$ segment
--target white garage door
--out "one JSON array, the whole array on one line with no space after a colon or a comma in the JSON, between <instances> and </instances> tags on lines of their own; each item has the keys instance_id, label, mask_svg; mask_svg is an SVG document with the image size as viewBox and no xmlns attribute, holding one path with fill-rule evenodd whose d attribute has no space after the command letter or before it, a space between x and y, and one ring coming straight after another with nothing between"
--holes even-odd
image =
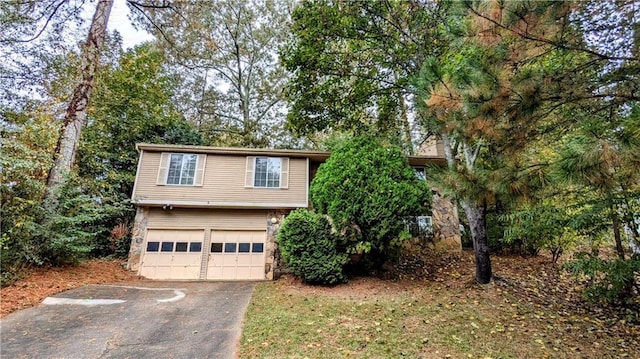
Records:
<instances>
[{"instance_id":1,"label":"white garage door","mask_svg":"<svg viewBox=\"0 0 640 359\"><path fill-rule=\"evenodd\" d=\"M230 280L265 280L265 249L266 231L218 231L212 230L211 235L211 242L208 261L207 272L207 279Z\"/></svg>"},{"instance_id":2,"label":"white garage door","mask_svg":"<svg viewBox=\"0 0 640 359\"><path fill-rule=\"evenodd\" d=\"M203 230L149 230L147 234L147 240L140 273L143 276L152 279L199 279L202 259L204 232Z\"/></svg>"}]
</instances>

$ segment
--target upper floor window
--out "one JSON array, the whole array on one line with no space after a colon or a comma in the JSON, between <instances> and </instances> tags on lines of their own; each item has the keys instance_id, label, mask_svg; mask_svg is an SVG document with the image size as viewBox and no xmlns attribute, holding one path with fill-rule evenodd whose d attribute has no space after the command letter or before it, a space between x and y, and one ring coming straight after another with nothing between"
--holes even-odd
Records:
<instances>
[{"instance_id":1,"label":"upper floor window","mask_svg":"<svg viewBox=\"0 0 640 359\"><path fill-rule=\"evenodd\" d=\"M206 155L175 153L162 153L157 183L163 185L203 186L202 185Z\"/></svg>"},{"instance_id":2,"label":"upper floor window","mask_svg":"<svg viewBox=\"0 0 640 359\"><path fill-rule=\"evenodd\" d=\"M255 157L251 156L247 158L247 167L246 172L245 187L264 188L288 188L289 158L269 157Z\"/></svg>"},{"instance_id":3,"label":"upper floor window","mask_svg":"<svg viewBox=\"0 0 640 359\"><path fill-rule=\"evenodd\" d=\"M168 171L166 184L179 185L193 185L194 181L197 160L197 156L193 154L171 154Z\"/></svg>"},{"instance_id":4,"label":"upper floor window","mask_svg":"<svg viewBox=\"0 0 640 359\"><path fill-rule=\"evenodd\" d=\"M279 188L280 186L281 162L281 158L263 157L257 157L255 160L254 187Z\"/></svg>"}]
</instances>

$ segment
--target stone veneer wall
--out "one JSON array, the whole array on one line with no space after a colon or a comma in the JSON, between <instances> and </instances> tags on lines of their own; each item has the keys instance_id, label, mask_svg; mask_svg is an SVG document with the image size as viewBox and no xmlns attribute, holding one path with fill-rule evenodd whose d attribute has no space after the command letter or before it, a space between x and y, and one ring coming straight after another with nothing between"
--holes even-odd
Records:
<instances>
[{"instance_id":1,"label":"stone veneer wall","mask_svg":"<svg viewBox=\"0 0 640 359\"><path fill-rule=\"evenodd\" d=\"M144 241L144 237L147 227L149 215L149 207L136 207L136 212L133 229L128 261L127 264L127 269L134 271L138 271L143 248L142 247Z\"/></svg>"},{"instance_id":2,"label":"stone veneer wall","mask_svg":"<svg viewBox=\"0 0 640 359\"><path fill-rule=\"evenodd\" d=\"M436 191L434 191L432 206L432 223L434 234L434 245L436 251L462 251L461 240L461 235L459 225L459 220L457 208L450 199L444 197Z\"/></svg>"},{"instance_id":3,"label":"stone veneer wall","mask_svg":"<svg viewBox=\"0 0 640 359\"><path fill-rule=\"evenodd\" d=\"M269 210L267 214L267 233L265 253L265 275L267 280L277 279L281 272L283 266L281 257L276 238L277 232L288 211L284 210Z\"/></svg>"}]
</instances>

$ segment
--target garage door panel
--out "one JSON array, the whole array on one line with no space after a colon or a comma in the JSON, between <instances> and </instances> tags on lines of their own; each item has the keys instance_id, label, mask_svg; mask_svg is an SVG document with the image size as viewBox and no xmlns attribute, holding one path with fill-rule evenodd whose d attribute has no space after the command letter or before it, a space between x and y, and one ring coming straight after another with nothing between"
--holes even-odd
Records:
<instances>
[{"instance_id":1,"label":"garage door panel","mask_svg":"<svg viewBox=\"0 0 640 359\"><path fill-rule=\"evenodd\" d=\"M159 264L159 259L157 254L147 253L144 256L142 266L143 268L147 268L149 266L154 266L158 264Z\"/></svg>"},{"instance_id":2,"label":"garage door panel","mask_svg":"<svg viewBox=\"0 0 640 359\"><path fill-rule=\"evenodd\" d=\"M266 231L212 231L211 236L211 251L216 253L209 254L209 260L207 270L207 279L235 280L261 280L265 279L264 272L264 249L266 238Z\"/></svg>"},{"instance_id":3,"label":"garage door panel","mask_svg":"<svg viewBox=\"0 0 640 359\"><path fill-rule=\"evenodd\" d=\"M225 254L221 259L221 263L223 267L235 267L236 265L236 256L233 254Z\"/></svg>"},{"instance_id":4,"label":"garage door panel","mask_svg":"<svg viewBox=\"0 0 640 359\"><path fill-rule=\"evenodd\" d=\"M142 266L140 271L140 275L149 278L154 278L156 270L156 268L154 267L150 267Z\"/></svg>"},{"instance_id":5,"label":"garage door panel","mask_svg":"<svg viewBox=\"0 0 640 359\"><path fill-rule=\"evenodd\" d=\"M237 257L237 265L240 266L245 266L250 267L252 264L252 259L250 255L244 254L239 254Z\"/></svg>"},{"instance_id":6,"label":"garage door panel","mask_svg":"<svg viewBox=\"0 0 640 359\"><path fill-rule=\"evenodd\" d=\"M151 279L199 279L202 259L202 245L204 238L204 230L166 230L152 229L147 232L147 239L146 250L143 257L140 274Z\"/></svg>"},{"instance_id":7,"label":"garage door panel","mask_svg":"<svg viewBox=\"0 0 640 359\"><path fill-rule=\"evenodd\" d=\"M250 277L253 279L264 279L265 276L264 265L260 266L252 266L250 269Z\"/></svg>"},{"instance_id":8,"label":"garage door panel","mask_svg":"<svg viewBox=\"0 0 640 359\"><path fill-rule=\"evenodd\" d=\"M199 254L190 254L174 255L173 258L172 265L175 266L195 266L199 267L201 263L201 254L197 253Z\"/></svg>"},{"instance_id":9,"label":"garage door panel","mask_svg":"<svg viewBox=\"0 0 640 359\"><path fill-rule=\"evenodd\" d=\"M171 279L192 279L199 276L199 270L198 270L193 267L183 266L184 267L177 266L175 266L171 268Z\"/></svg>"},{"instance_id":10,"label":"garage door panel","mask_svg":"<svg viewBox=\"0 0 640 359\"><path fill-rule=\"evenodd\" d=\"M249 267L238 267L237 270L237 277L240 278L247 278L251 279L251 268Z\"/></svg>"},{"instance_id":11,"label":"garage door panel","mask_svg":"<svg viewBox=\"0 0 640 359\"><path fill-rule=\"evenodd\" d=\"M237 274L237 270L236 267L222 267L222 279L233 280L238 278L236 274Z\"/></svg>"},{"instance_id":12,"label":"garage door panel","mask_svg":"<svg viewBox=\"0 0 640 359\"><path fill-rule=\"evenodd\" d=\"M250 255L251 261L251 265L254 266L260 266L264 267L265 258L263 253L258 253L260 254L252 254Z\"/></svg>"},{"instance_id":13,"label":"garage door panel","mask_svg":"<svg viewBox=\"0 0 640 359\"><path fill-rule=\"evenodd\" d=\"M222 266L209 266L207 272L207 279L221 279L223 276Z\"/></svg>"},{"instance_id":14,"label":"garage door panel","mask_svg":"<svg viewBox=\"0 0 640 359\"><path fill-rule=\"evenodd\" d=\"M156 267L153 279L170 279L171 277L171 267Z\"/></svg>"}]
</instances>

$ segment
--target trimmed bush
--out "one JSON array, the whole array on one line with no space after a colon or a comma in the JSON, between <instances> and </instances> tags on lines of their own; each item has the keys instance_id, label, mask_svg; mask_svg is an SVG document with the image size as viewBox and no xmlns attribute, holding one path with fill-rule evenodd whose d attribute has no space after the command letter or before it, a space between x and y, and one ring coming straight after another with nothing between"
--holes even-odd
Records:
<instances>
[{"instance_id":1,"label":"trimmed bush","mask_svg":"<svg viewBox=\"0 0 640 359\"><path fill-rule=\"evenodd\" d=\"M336 251L336 243L331 231L331 225L325 217L319 214L312 213L305 209L299 209L289 213L278 232L277 238L282 256L285 263L293 272L297 276L303 279L306 283L331 285L346 282L346 277L343 272L343 267L348 261L347 254Z\"/></svg>"},{"instance_id":2,"label":"trimmed bush","mask_svg":"<svg viewBox=\"0 0 640 359\"><path fill-rule=\"evenodd\" d=\"M361 256L358 266L367 271L379 269L387 261L397 259L402 247L402 239L411 237L405 229L405 218L426 214L431 202L431 191L426 181L420 180L399 148L394 146L385 146L377 139L365 137L356 137L334 151L327 161L320 166L309 190L310 199L315 210L330 217L335 230L340 236L340 243L346 242L346 253Z\"/></svg>"}]
</instances>

